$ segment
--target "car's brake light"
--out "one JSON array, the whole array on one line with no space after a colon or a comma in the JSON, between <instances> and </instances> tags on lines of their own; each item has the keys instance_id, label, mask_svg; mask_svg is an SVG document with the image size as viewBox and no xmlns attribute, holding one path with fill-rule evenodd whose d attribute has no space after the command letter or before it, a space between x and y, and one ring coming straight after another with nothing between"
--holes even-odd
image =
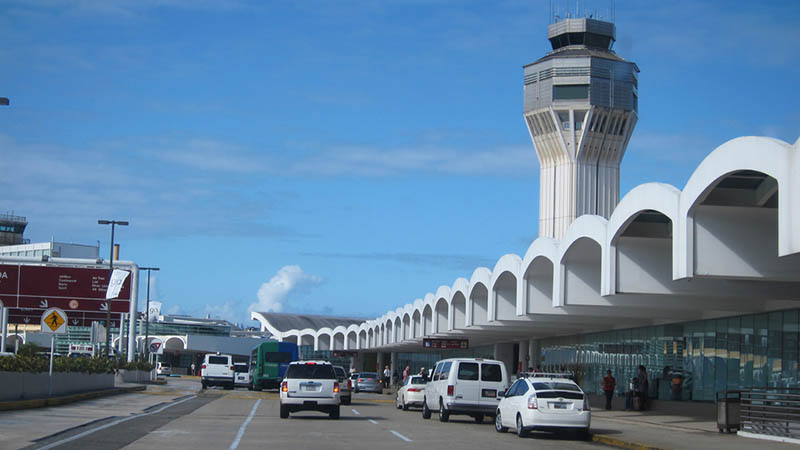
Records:
<instances>
[{"instance_id":1,"label":"car's brake light","mask_svg":"<svg viewBox=\"0 0 800 450\"><path fill-rule=\"evenodd\" d=\"M306 365L316 365L316 363L314 362L307 362Z\"/></svg>"},{"instance_id":2,"label":"car's brake light","mask_svg":"<svg viewBox=\"0 0 800 450\"><path fill-rule=\"evenodd\" d=\"M448 385L447 390L447 395L450 396L454 396L454 385Z\"/></svg>"},{"instance_id":3,"label":"car's brake light","mask_svg":"<svg viewBox=\"0 0 800 450\"><path fill-rule=\"evenodd\" d=\"M281 391L284 392L288 392L288 382L284 381L281 385Z\"/></svg>"},{"instance_id":4,"label":"car's brake light","mask_svg":"<svg viewBox=\"0 0 800 450\"><path fill-rule=\"evenodd\" d=\"M333 392L336 393L338 393L340 391L340 387L338 382L334 382Z\"/></svg>"},{"instance_id":5,"label":"car's brake light","mask_svg":"<svg viewBox=\"0 0 800 450\"><path fill-rule=\"evenodd\" d=\"M230 366L230 370L234 371L235 370L235 366Z\"/></svg>"},{"instance_id":6,"label":"car's brake light","mask_svg":"<svg viewBox=\"0 0 800 450\"><path fill-rule=\"evenodd\" d=\"M352 390L352 381L348 379L348 390Z\"/></svg>"},{"instance_id":7,"label":"car's brake light","mask_svg":"<svg viewBox=\"0 0 800 450\"><path fill-rule=\"evenodd\" d=\"M363 382L365 380L363 378L359 378L358 380L359 382Z\"/></svg>"},{"instance_id":8,"label":"car's brake light","mask_svg":"<svg viewBox=\"0 0 800 450\"><path fill-rule=\"evenodd\" d=\"M201 367L201 369L205 369L207 368L206 364L203 364Z\"/></svg>"},{"instance_id":9,"label":"car's brake light","mask_svg":"<svg viewBox=\"0 0 800 450\"><path fill-rule=\"evenodd\" d=\"M528 409L538 409L538 405L537 400L535 396L530 396L528 399Z\"/></svg>"},{"instance_id":10,"label":"car's brake light","mask_svg":"<svg viewBox=\"0 0 800 450\"><path fill-rule=\"evenodd\" d=\"M410 388L409 387L408 392L420 392L420 390L416 388Z\"/></svg>"},{"instance_id":11,"label":"car's brake light","mask_svg":"<svg viewBox=\"0 0 800 450\"><path fill-rule=\"evenodd\" d=\"M591 411L588 397L586 396L584 396L584 400L583 409L585 411Z\"/></svg>"}]
</instances>

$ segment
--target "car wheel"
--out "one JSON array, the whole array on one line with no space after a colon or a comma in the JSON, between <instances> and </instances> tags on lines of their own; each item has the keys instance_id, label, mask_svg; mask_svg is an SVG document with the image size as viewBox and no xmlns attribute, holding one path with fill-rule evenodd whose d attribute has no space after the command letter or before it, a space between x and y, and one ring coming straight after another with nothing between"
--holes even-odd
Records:
<instances>
[{"instance_id":1,"label":"car wheel","mask_svg":"<svg viewBox=\"0 0 800 450\"><path fill-rule=\"evenodd\" d=\"M422 417L425 419L430 419L431 417L431 412L429 408L428 407L427 402L424 398L423 402L422 413Z\"/></svg>"},{"instance_id":2,"label":"car wheel","mask_svg":"<svg viewBox=\"0 0 800 450\"><path fill-rule=\"evenodd\" d=\"M253 383L253 390L256 391L261 391L263 387L261 383L255 384L257 383Z\"/></svg>"},{"instance_id":3,"label":"car wheel","mask_svg":"<svg viewBox=\"0 0 800 450\"><path fill-rule=\"evenodd\" d=\"M330 419L337 420L340 418L340 408L337 406L330 410L329 415Z\"/></svg>"},{"instance_id":4,"label":"car wheel","mask_svg":"<svg viewBox=\"0 0 800 450\"><path fill-rule=\"evenodd\" d=\"M285 419L289 417L289 410L287 406L285 405L280 405L280 417L281 419Z\"/></svg>"},{"instance_id":5,"label":"car wheel","mask_svg":"<svg viewBox=\"0 0 800 450\"><path fill-rule=\"evenodd\" d=\"M201 384L203 390L207 389L207 383L203 382Z\"/></svg>"},{"instance_id":6,"label":"car wheel","mask_svg":"<svg viewBox=\"0 0 800 450\"><path fill-rule=\"evenodd\" d=\"M253 383L251 382L249 383L248 383L247 387L249 391L253 391L254 390Z\"/></svg>"},{"instance_id":7,"label":"car wheel","mask_svg":"<svg viewBox=\"0 0 800 450\"><path fill-rule=\"evenodd\" d=\"M518 414L516 417L516 433L518 437L524 437L528 434L524 431L523 421L522 423L521 415Z\"/></svg>"},{"instance_id":8,"label":"car wheel","mask_svg":"<svg viewBox=\"0 0 800 450\"><path fill-rule=\"evenodd\" d=\"M445 409L443 405L443 401L440 399L439 405L439 409L438 413L440 422L447 422L449 419L449 412Z\"/></svg>"},{"instance_id":9,"label":"car wheel","mask_svg":"<svg viewBox=\"0 0 800 450\"><path fill-rule=\"evenodd\" d=\"M507 427L503 426L500 411L498 410L495 417L495 427L496 431L500 433L504 433L508 431Z\"/></svg>"},{"instance_id":10,"label":"car wheel","mask_svg":"<svg viewBox=\"0 0 800 450\"><path fill-rule=\"evenodd\" d=\"M479 424L483 423L484 419L484 415L483 414L479 414L475 416L474 415L475 422Z\"/></svg>"}]
</instances>

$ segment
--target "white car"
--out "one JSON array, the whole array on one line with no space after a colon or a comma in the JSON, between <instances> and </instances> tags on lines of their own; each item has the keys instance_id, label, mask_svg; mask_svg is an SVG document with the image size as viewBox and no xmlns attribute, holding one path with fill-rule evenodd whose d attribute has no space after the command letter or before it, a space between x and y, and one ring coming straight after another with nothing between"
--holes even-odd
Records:
<instances>
[{"instance_id":1,"label":"white car","mask_svg":"<svg viewBox=\"0 0 800 450\"><path fill-rule=\"evenodd\" d=\"M233 389L235 385L234 367L231 355L217 353L215 354L205 354L200 373L202 389L205 389L210 386L224 386L225 389Z\"/></svg>"},{"instance_id":2,"label":"white car","mask_svg":"<svg viewBox=\"0 0 800 450\"><path fill-rule=\"evenodd\" d=\"M290 363L280 387L280 415L282 419L288 418L290 413L307 410L324 412L328 413L331 419L340 419L340 386L332 365L325 361L298 361Z\"/></svg>"},{"instance_id":3,"label":"white car","mask_svg":"<svg viewBox=\"0 0 800 450\"><path fill-rule=\"evenodd\" d=\"M241 386L250 387L250 378L249 365L246 363L234 363L235 380L234 383L235 386Z\"/></svg>"},{"instance_id":4,"label":"white car","mask_svg":"<svg viewBox=\"0 0 800 450\"><path fill-rule=\"evenodd\" d=\"M341 404L346 405L350 405L352 400L352 380L351 380L342 366L333 366L340 386L340 396Z\"/></svg>"},{"instance_id":5,"label":"white car","mask_svg":"<svg viewBox=\"0 0 800 450\"><path fill-rule=\"evenodd\" d=\"M500 398L498 394L503 393L509 385L507 372L505 366L501 361L478 358L453 358L440 361L437 363L425 390L422 411L423 418L429 419L433 411L438 411L439 420L443 422L448 421L451 414L460 414L472 416L477 423L482 423L485 415L494 416Z\"/></svg>"},{"instance_id":6,"label":"white car","mask_svg":"<svg viewBox=\"0 0 800 450\"><path fill-rule=\"evenodd\" d=\"M590 429L591 413L588 398L576 383L558 374L534 374L517 380L505 394L497 407L495 418L495 429L499 432L505 432L510 428L514 428L518 436L523 437L530 431L536 430L557 431L575 431L587 435Z\"/></svg>"},{"instance_id":7,"label":"white car","mask_svg":"<svg viewBox=\"0 0 800 450\"><path fill-rule=\"evenodd\" d=\"M156 367L157 375L170 375L171 373L171 367L169 364L165 363L159 361L159 362L156 363Z\"/></svg>"},{"instance_id":8,"label":"white car","mask_svg":"<svg viewBox=\"0 0 800 450\"><path fill-rule=\"evenodd\" d=\"M411 406L421 406L424 400L425 392L425 388L428 380L422 376L409 376L397 392L396 405L398 409L406 410Z\"/></svg>"}]
</instances>

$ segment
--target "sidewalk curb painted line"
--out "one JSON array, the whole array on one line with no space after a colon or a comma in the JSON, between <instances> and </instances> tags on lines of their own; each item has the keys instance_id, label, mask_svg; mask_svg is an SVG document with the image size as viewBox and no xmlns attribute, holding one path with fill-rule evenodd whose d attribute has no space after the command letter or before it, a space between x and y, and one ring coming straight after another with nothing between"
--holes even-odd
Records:
<instances>
[{"instance_id":1,"label":"sidewalk curb painted line","mask_svg":"<svg viewBox=\"0 0 800 450\"><path fill-rule=\"evenodd\" d=\"M619 448L634 450L667 450L661 447L652 446L629 441L626 441L608 436L605 435L593 434L591 440L595 442Z\"/></svg>"},{"instance_id":2,"label":"sidewalk curb painted line","mask_svg":"<svg viewBox=\"0 0 800 450\"><path fill-rule=\"evenodd\" d=\"M24 409L28 409L62 405L84 400L109 396L146 390L146 386L137 386L133 387L123 387L105 390L87 392L62 396L46 398L26 400L6 401L0 402L0 411L4 411Z\"/></svg>"}]
</instances>

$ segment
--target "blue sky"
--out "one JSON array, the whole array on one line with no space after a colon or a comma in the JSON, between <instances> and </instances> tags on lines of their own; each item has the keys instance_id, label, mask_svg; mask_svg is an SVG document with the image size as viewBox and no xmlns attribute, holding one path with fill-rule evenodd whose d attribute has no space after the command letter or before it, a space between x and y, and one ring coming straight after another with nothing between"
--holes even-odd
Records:
<instances>
[{"instance_id":1,"label":"blue sky","mask_svg":"<svg viewBox=\"0 0 800 450\"><path fill-rule=\"evenodd\" d=\"M250 324L248 308L372 317L414 300L509 253L523 254L538 233L538 163L522 117L522 66L546 54L549 1L459 1L437 0L363 1L63 0L0 0L0 96L11 98L11 106L0 109L0 187L5 193L0 209L28 217L28 239L100 244L103 257L108 253L109 229L95 224L98 218L129 220L132 225L117 232L123 258L163 269L154 278L151 298L162 301L166 311L197 315L208 314ZM800 2L675 1L667 2L617 1L617 53L640 66L640 118L622 166L622 193L643 182L660 181L682 188L694 168L716 146L741 135L766 135L793 143L800 135L800 60Z\"/></svg>"}]
</instances>

